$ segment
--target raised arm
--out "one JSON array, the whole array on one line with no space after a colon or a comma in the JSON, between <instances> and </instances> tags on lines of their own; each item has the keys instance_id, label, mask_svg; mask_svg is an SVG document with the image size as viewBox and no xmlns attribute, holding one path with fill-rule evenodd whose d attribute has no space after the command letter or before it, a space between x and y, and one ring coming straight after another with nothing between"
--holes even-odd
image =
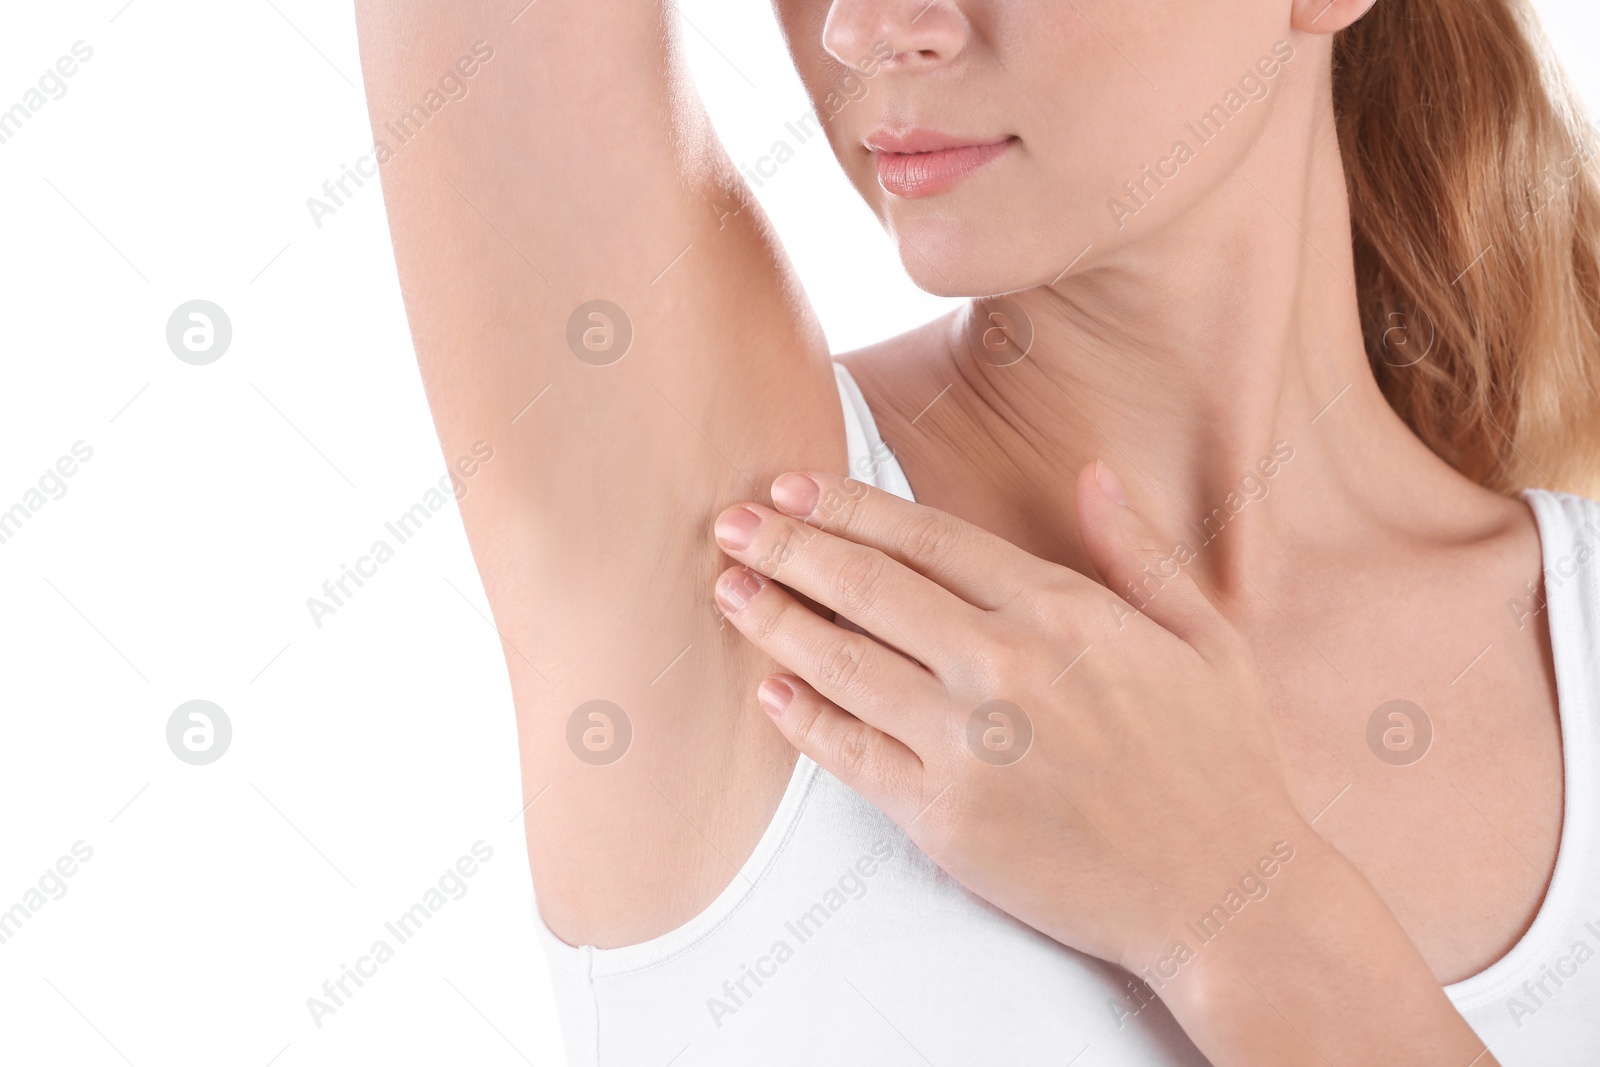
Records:
<instances>
[{"instance_id":1,"label":"raised arm","mask_svg":"<svg viewBox=\"0 0 1600 1067\"><path fill-rule=\"evenodd\" d=\"M764 494L774 474L797 463L843 469L843 427L824 339L775 240L711 129L682 61L670 8L655 0L540 0L534 4L358 0L361 52L374 136L394 150L380 169L406 307L439 438L450 463L483 442L494 454L474 475L460 508L506 652L520 729L531 856L542 913L564 940L615 945L658 934L706 905L733 876L776 804L791 757L782 739L746 708L764 662L723 627L709 592L724 561L706 534L715 512L731 500ZM619 705L632 728L626 756L606 766L584 761L568 744L569 717L596 698ZM416 128L397 146L392 130Z\"/></svg>"}]
</instances>

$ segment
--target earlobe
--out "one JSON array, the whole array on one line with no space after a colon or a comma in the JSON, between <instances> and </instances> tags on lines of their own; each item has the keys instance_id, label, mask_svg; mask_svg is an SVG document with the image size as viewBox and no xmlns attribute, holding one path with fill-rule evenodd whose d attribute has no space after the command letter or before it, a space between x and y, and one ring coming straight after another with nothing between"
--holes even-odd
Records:
<instances>
[{"instance_id":1,"label":"earlobe","mask_svg":"<svg viewBox=\"0 0 1600 1067\"><path fill-rule=\"evenodd\" d=\"M1292 0L1291 27L1297 31L1310 34L1333 34L1355 23L1380 0Z\"/></svg>"}]
</instances>

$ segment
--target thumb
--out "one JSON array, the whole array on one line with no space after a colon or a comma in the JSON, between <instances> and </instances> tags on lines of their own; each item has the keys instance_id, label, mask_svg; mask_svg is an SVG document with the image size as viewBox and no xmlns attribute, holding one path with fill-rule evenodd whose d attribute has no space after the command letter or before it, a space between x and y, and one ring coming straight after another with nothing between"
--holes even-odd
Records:
<instances>
[{"instance_id":1,"label":"thumb","mask_svg":"<svg viewBox=\"0 0 1600 1067\"><path fill-rule=\"evenodd\" d=\"M1165 542L1132 505L1112 469L1099 459L1081 471L1076 489L1080 535L1090 559L1107 588L1204 655L1214 649L1229 626L1185 568L1195 555L1187 545Z\"/></svg>"}]
</instances>

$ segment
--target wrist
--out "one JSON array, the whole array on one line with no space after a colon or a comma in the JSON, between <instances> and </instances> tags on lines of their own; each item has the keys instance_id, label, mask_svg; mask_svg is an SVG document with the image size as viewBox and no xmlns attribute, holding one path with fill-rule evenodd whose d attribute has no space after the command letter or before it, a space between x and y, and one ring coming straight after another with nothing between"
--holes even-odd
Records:
<instances>
[{"instance_id":1,"label":"wrist","mask_svg":"<svg viewBox=\"0 0 1600 1067\"><path fill-rule=\"evenodd\" d=\"M1347 860L1295 813L1253 831L1249 843L1234 847L1227 858L1218 860L1211 875L1198 883L1186 898L1125 952L1120 965L1144 980L1165 999L1203 983L1202 975L1247 962L1249 954L1267 947L1284 925L1284 911L1315 912L1316 898L1330 885L1357 873Z\"/></svg>"},{"instance_id":2,"label":"wrist","mask_svg":"<svg viewBox=\"0 0 1600 1067\"><path fill-rule=\"evenodd\" d=\"M1189 1002L1198 1008L1214 1003L1220 989L1236 990L1241 980L1283 965L1289 947L1303 945L1312 931L1325 932L1342 905L1357 905L1356 914L1386 909L1354 865L1305 822L1296 827L1284 827L1237 878L1175 927L1156 966L1141 974L1174 1010Z\"/></svg>"},{"instance_id":3,"label":"wrist","mask_svg":"<svg viewBox=\"0 0 1600 1067\"><path fill-rule=\"evenodd\" d=\"M1218 1065L1361 1063L1373 1065L1471 1062L1488 1067L1495 1062L1456 1010L1422 957L1370 883L1348 859L1306 824L1279 839L1294 848L1292 858L1278 861L1275 874L1260 879L1269 889L1222 916L1213 910L1207 922L1187 922L1178 929L1189 938L1181 953L1169 947L1165 959L1142 973L1189 1036Z\"/></svg>"}]
</instances>

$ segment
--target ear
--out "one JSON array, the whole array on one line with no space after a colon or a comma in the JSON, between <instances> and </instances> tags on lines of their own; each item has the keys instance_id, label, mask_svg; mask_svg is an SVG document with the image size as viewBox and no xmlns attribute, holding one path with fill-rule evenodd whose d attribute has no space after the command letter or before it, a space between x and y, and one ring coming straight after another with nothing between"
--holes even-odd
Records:
<instances>
[{"instance_id":1,"label":"ear","mask_svg":"<svg viewBox=\"0 0 1600 1067\"><path fill-rule=\"evenodd\" d=\"M1346 28L1360 19L1378 0L1292 0L1291 25L1294 30L1309 34L1323 34L1330 35Z\"/></svg>"}]
</instances>

